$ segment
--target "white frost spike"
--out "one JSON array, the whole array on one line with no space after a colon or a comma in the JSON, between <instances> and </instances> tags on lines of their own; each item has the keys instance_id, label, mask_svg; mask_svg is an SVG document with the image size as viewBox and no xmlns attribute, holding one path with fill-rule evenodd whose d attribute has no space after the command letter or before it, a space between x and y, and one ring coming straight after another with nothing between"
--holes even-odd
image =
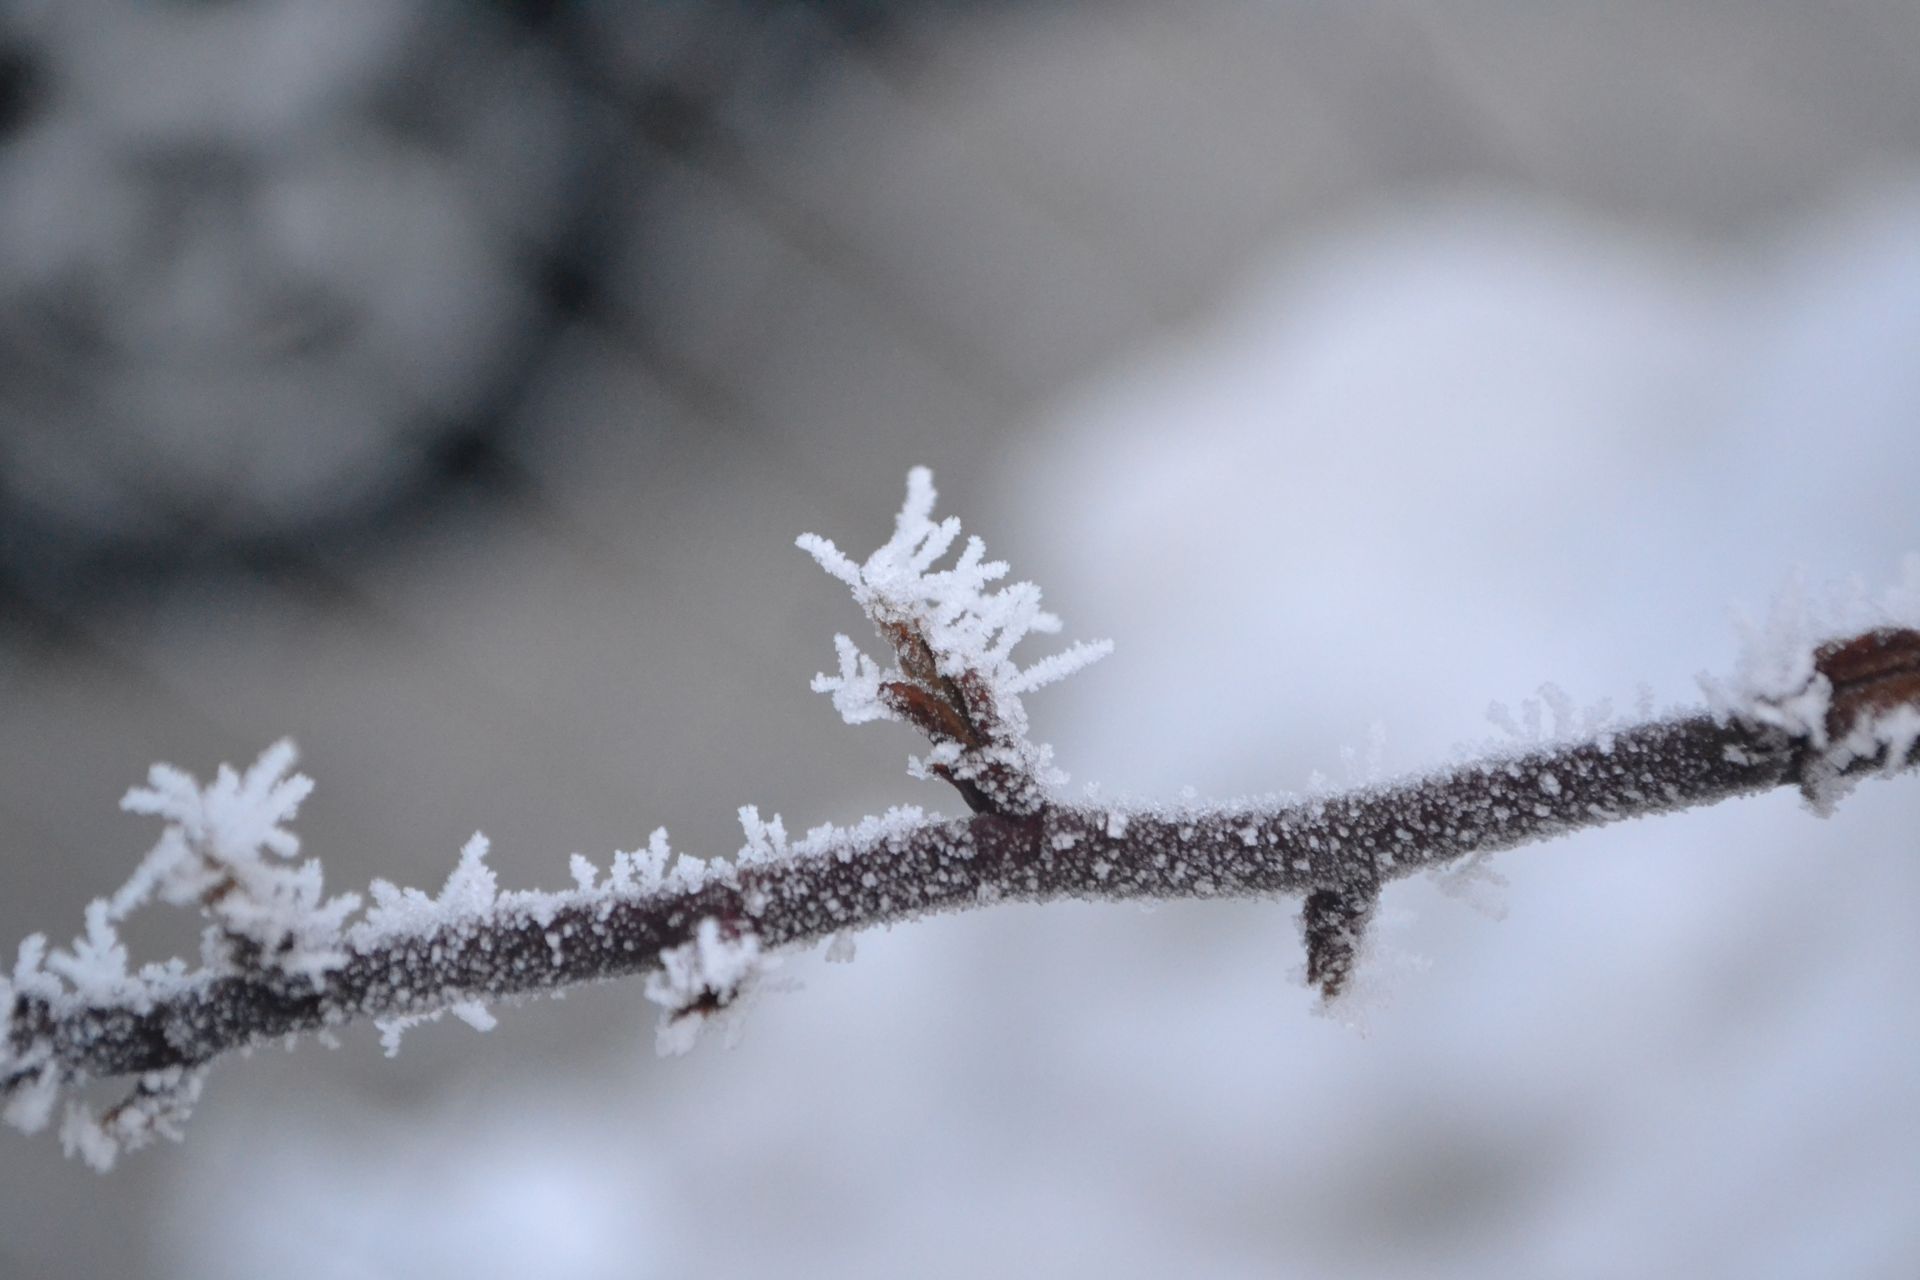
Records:
<instances>
[{"instance_id":1,"label":"white frost spike","mask_svg":"<svg viewBox=\"0 0 1920 1280\"><path fill-rule=\"evenodd\" d=\"M118 936L111 914L111 903L106 899L94 899L85 910L86 933L72 943L70 950L53 952L46 960L48 969L66 979L82 998L94 1003L111 1003L130 999L138 1002L145 988L128 973L128 952Z\"/></svg>"},{"instance_id":2,"label":"white frost spike","mask_svg":"<svg viewBox=\"0 0 1920 1280\"><path fill-rule=\"evenodd\" d=\"M590 894L594 892L598 881L598 872L591 860L576 852L569 857L569 870L578 891L583 894Z\"/></svg>"},{"instance_id":3,"label":"white frost spike","mask_svg":"<svg viewBox=\"0 0 1920 1280\"><path fill-rule=\"evenodd\" d=\"M483 833L475 832L464 846L455 869L449 876L437 901L448 916L481 915L491 910L498 896L497 878L486 862L491 843Z\"/></svg>"},{"instance_id":4,"label":"white frost spike","mask_svg":"<svg viewBox=\"0 0 1920 1280\"><path fill-rule=\"evenodd\" d=\"M436 898L416 888L400 888L385 880L375 880L370 887L372 903L364 918L349 932L348 941L357 948L367 950L404 935L424 936L451 924L478 919L492 912L500 900L496 876L485 861L491 846L485 834L476 831L463 847L457 863Z\"/></svg>"},{"instance_id":5,"label":"white frost spike","mask_svg":"<svg viewBox=\"0 0 1920 1280\"><path fill-rule=\"evenodd\" d=\"M747 841L739 853L739 863L766 862L788 856L788 840L782 819L777 813L769 820L762 822L757 806L745 805L737 812Z\"/></svg>"},{"instance_id":6,"label":"white frost spike","mask_svg":"<svg viewBox=\"0 0 1920 1280\"><path fill-rule=\"evenodd\" d=\"M390 1059L398 1056L405 1033L416 1026L439 1020L444 1014L444 1009L427 1013L390 1016L374 1020L384 1055Z\"/></svg>"},{"instance_id":7,"label":"white frost spike","mask_svg":"<svg viewBox=\"0 0 1920 1280\"><path fill-rule=\"evenodd\" d=\"M483 1003L476 1001L465 1001L449 1006L449 1012L476 1031L484 1033L497 1027L497 1019Z\"/></svg>"},{"instance_id":8,"label":"white frost spike","mask_svg":"<svg viewBox=\"0 0 1920 1280\"><path fill-rule=\"evenodd\" d=\"M829 693L836 710L847 724L855 725L892 717L893 713L880 698L880 686L886 675L874 660L860 651L852 640L843 634L836 634L835 643L840 670L838 677L818 673L811 682L812 691Z\"/></svg>"},{"instance_id":9,"label":"white frost spike","mask_svg":"<svg viewBox=\"0 0 1920 1280\"><path fill-rule=\"evenodd\" d=\"M748 996L774 964L771 957L762 957L758 938L752 932L724 930L718 920L708 917L700 921L692 941L661 951L661 969L647 976L644 991L647 999L663 1007L656 1033L656 1050L662 1056L682 1055L692 1048L707 1021L716 1017L725 1021L729 1045L738 1038L737 1010L743 997Z\"/></svg>"},{"instance_id":10,"label":"white frost spike","mask_svg":"<svg viewBox=\"0 0 1920 1280\"><path fill-rule=\"evenodd\" d=\"M63 989L58 979L44 970L47 951L47 940L45 934L35 933L24 938L18 946L11 978L11 986L16 992L48 1000L58 999L63 993Z\"/></svg>"},{"instance_id":11,"label":"white frost spike","mask_svg":"<svg viewBox=\"0 0 1920 1280\"><path fill-rule=\"evenodd\" d=\"M611 874L613 885L617 893L654 892L662 885L667 865L672 856L667 829L663 827L651 831L646 848L626 854L616 853Z\"/></svg>"},{"instance_id":12,"label":"white frost spike","mask_svg":"<svg viewBox=\"0 0 1920 1280\"><path fill-rule=\"evenodd\" d=\"M222 764L213 782L203 789L188 773L163 763L151 767L148 787L130 789L120 802L125 811L161 817L176 829L188 848L156 849L113 899L116 920L144 903L154 892L183 905L196 899L232 865L256 860L263 850L286 860L298 855L299 839L286 828L313 787L306 775L289 773L298 753L289 739L269 747L243 775ZM197 853L204 861L199 865L179 865L178 854Z\"/></svg>"},{"instance_id":13,"label":"white frost spike","mask_svg":"<svg viewBox=\"0 0 1920 1280\"><path fill-rule=\"evenodd\" d=\"M469 1000L454 1003L443 1008L420 1013L400 1015L376 1019L375 1024L385 1056L392 1058L398 1055L405 1033L417 1026L438 1021L449 1013L475 1030L484 1033L497 1026L497 1018L482 1002Z\"/></svg>"},{"instance_id":14,"label":"white frost spike","mask_svg":"<svg viewBox=\"0 0 1920 1280\"><path fill-rule=\"evenodd\" d=\"M1019 673L1009 685L1011 692L1024 694L1064 679L1112 652L1114 647L1110 639L1090 642L1077 642L1066 650L1037 661Z\"/></svg>"}]
</instances>

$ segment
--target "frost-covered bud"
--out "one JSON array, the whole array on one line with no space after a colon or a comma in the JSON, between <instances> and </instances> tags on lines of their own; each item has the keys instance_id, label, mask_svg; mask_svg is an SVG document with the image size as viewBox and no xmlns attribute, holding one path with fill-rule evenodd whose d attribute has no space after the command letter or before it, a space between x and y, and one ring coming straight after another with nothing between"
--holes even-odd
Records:
<instances>
[{"instance_id":1,"label":"frost-covered bud","mask_svg":"<svg viewBox=\"0 0 1920 1280\"><path fill-rule=\"evenodd\" d=\"M1037 811L1047 790L1065 780L1051 766L1049 748L1029 740L1022 695L1072 674L1112 651L1110 642L1079 643L1021 669L1011 652L1027 635L1058 633L1061 620L1040 608L1041 590L1029 581L993 588L1010 572L1005 561L987 561L981 539L970 537L949 568L936 569L960 536L958 519L932 520L935 493L930 472L922 466L909 472L907 496L890 539L858 564L823 537L807 533L797 543L847 587L894 653L896 665L886 670L843 637L836 637L839 675L816 675L812 688L829 694L848 724L889 718L911 723L934 744L934 752L913 766L917 777L932 774L953 783L974 810L1018 815Z\"/></svg>"},{"instance_id":2,"label":"frost-covered bud","mask_svg":"<svg viewBox=\"0 0 1920 1280\"><path fill-rule=\"evenodd\" d=\"M1843 741L1860 728L1900 710L1920 707L1920 630L1883 628L1843 641L1835 641L1821 647L1814 655L1814 668L1828 683L1830 691L1824 726L1829 742Z\"/></svg>"},{"instance_id":3,"label":"frost-covered bud","mask_svg":"<svg viewBox=\"0 0 1920 1280\"><path fill-rule=\"evenodd\" d=\"M756 934L710 917L701 920L690 942L661 951L661 969L647 976L645 996L663 1008L656 1035L656 1048L662 1056L682 1055L692 1048L707 1021L734 1010L775 962L763 956ZM728 1019L729 1040L737 1037L739 1024Z\"/></svg>"}]
</instances>

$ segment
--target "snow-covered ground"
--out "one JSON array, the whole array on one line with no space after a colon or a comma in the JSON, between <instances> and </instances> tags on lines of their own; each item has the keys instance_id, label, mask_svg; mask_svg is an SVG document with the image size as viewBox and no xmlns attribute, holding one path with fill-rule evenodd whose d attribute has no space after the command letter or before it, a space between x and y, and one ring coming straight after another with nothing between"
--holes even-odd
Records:
<instances>
[{"instance_id":1,"label":"snow-covered ground","mask_svg":"<svg viewBox=\"0 0 1920 1280\"><path fill-rule=\"evenodd\" d=\"M724 1275L1689 1276L1902 1275L1919 1267L1920 1072L1918 783L1868 784L1824 821L1787 793L1581 836L1494 859L1506 886L1408 883L1389 891L1363 1029L1312 1016L1291 904L1003 908L862 938L852 966L790 962L806 988L756 1008L742 1042L641 1071L651 1023L637 988L577 997L633 1028L618 1052L596 1048L541 1079L489 1078L482 1061L548 1026L541 1009L512 1010L429 1099L322 1106L265 1061L224 1070L174 1167L159 1229L178 1276ZM1116 655L1031 707L1074 779L1141 796L1295 789L1364 768L1375 723L1390 773L1436 763L1488 736L1488 700L1518 704L1550 680L1580 705L1697 702L1696 673L1727 668L1738 644L1729 606L1762 609L1791 573L1885 581L1920 543L1912 496L1920 451L1920 189L1866 192L1740 255L1665 242L1492 191L1360 219L1271 260L1174 342L1132 355L1053 405L1005 461L1000 492L945 495L1084 636L1114 636ZM873 494L876 533L897 495Z\"/></svg>"}]
</instances>

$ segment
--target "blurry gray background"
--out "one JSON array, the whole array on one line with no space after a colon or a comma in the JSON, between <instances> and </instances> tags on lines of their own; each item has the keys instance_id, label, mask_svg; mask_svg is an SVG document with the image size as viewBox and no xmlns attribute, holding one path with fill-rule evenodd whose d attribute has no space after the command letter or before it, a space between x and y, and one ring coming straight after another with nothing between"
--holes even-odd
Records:
<instances>
[{"instance_id":1,"label":"blurry gray background","mask_svg":"<svg viewBox=\"0 0 1920 1280\"><path fill-rule=\"evenodd\" d=\"M955 807L903 775L904 730L847 730L805 684L858 614L790 544L805 529L863 551L884 536L909 464L932 464L948 509L1043 586L1075 635L1115 637L1117 656L1033 706L1074 777L1145 798L1300 788L1383 725L1389 770L1418 769L1487 734L1485 704L1556 679L1580 702L1691 701L1693 673L1730 662L1729 604L1761 605L1793 568L1883 582L1919 543L1911 489L1920 467L1920 9L1910 4L1086 3L435 4L369 0L11 4L0 14L0 939L72 932L154 834L115 803L157 758L204 773L291 733L319 784L301 829L338 889L381 876L433 887L478 826L507 885L561 885L571 850L601 860L665 823L682 849L729 853L746 802L802 828L904 801ZM1920 1264L1918 795L1911 781L1870 786L1824 825L1782 795L1505 856L1507 921L1492 924L1424 882L1394 890L1366 1036L1309 1014L1291 905L1007 908L865 938L852 967L791 959L802 988L755 1009L740 1047L660 1063L637 988L506 1010L495 1033L427 1027L387 1063L369 1033L218 1068L188 1138L98 1180L40 1138L0 1137L0 1274L226 1276L794 1274L1911 1275Z\"/></svg>"}]
</instances>

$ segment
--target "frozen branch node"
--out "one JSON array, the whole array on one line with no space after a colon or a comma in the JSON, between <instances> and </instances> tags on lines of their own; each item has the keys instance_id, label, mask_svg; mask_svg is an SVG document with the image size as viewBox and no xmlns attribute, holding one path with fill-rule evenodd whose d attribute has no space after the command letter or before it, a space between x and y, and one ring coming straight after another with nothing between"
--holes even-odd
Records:
<instances>
[{"instance_id":1,"label":"frozen branch node","mask_svg":"<svg viewBox=\"0 0 1920 1280\"><path fill-rule=\"evenodd\" d=\"M776 962L762 954L757 935L713 918L701 920L691 941L661 951L661 967L646 978L644 990L647 999L663 1007L656 1033L656 1049L661 1056L675 1056L689 1052L710 1020L725 1026L729 1044L739 1038L738 1010L741 1001L753 992Z\"/></svg>"},{"instance_id":2,"label":"frozen branch node","mask_svg":"<svg viewBox=\"0 0 1920 1280\"><path fill-rule=\"evenodd\" d=\"M1058 633L1061 620L1040 608L1040 588L1025 581L989 590L1009 574L1007 562L986 560L982 539L970 537L950 567L936 570L961 534L959 519L932 520L936 494L929 469L917 466L909 473L907 494L890 539L858 564L825 538L809 533L796 540L827 572L844 583L895 654L895 664L885 669L844 635L835 637L839 674L817 674L811 687L828 695L848 725L884 719L909 721L930 739L934 750L909 764L914 776L938 776L953 783L976 811L1023 815L1035 813L1066 777L1052 766L1050 747L1030 741L1022 695L1065 678L1112 652L1111 641L1079 642L1022 669L1012 658L1012 650L1029 635Z\"/></svg>"}]
</instances>

